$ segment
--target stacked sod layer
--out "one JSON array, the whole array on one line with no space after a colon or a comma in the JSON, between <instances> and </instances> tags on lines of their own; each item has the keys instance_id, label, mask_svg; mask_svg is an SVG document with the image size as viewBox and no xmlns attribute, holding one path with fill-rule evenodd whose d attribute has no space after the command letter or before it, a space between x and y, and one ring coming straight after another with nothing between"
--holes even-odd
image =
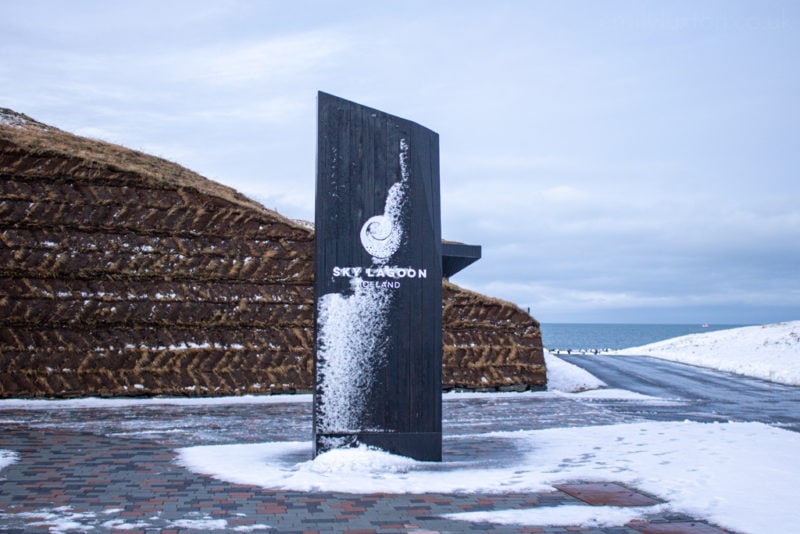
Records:
<instances>
[{"instance_id":1,"label":"stacked sod layer","mask_svg":"<svg viewBox=\"0 0 800 534\"><path fill-rule=\"evenodd\" d=\"M0 109L0 397L159 394L210 395L310 391L313 378L313 230L268 209L232 190L170 162L118 146L74 136L11 111ZM540 387L546 381L539 324L514 305L469 292L447 283L444 290L444 388L479 389Z\"/></svg>"}]
</instances>

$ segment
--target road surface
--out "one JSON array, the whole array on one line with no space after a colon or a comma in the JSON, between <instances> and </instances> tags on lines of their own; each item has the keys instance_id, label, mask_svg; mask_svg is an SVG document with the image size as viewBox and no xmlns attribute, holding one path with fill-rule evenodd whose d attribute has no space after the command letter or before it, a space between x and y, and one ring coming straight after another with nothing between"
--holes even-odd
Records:
<instances>
[{"instance_id":1,"label":"road surface","mask_svg":"<svg viewBox=\"0 0 800 534\"><path fill-rule=\"evenodd\" d=\"M562 359L585 369L606 383L609 387L624 389L664 399L679 401L672 405L652 406L643 407L634 403L621 403L613 409L659 420L743 421L757 421L800 432L800 388L644 356L580 355L557 355Z\"/></svg>"}]
</instances>

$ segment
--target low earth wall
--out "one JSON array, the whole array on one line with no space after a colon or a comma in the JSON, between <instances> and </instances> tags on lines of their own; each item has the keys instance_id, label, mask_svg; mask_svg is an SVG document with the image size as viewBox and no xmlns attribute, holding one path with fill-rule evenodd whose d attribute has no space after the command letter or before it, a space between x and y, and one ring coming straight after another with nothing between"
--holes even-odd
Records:
<instances>
[{"instance_id":1,"label":"low earth wall","mask_svg":"<svg viewBox=\"0 0 800 534\"><path fill-rule=\"evenodd\" d=\"M232 190L170 162L110 144L77 137L8 110L0 109L0 397L160 394L210 395L310 391L313 378L313 230L307 225L291 221ZM444 284L444 389L520 389L542 387L546 380L539 324L515 305Z\"/></svg>"}]
</instances>

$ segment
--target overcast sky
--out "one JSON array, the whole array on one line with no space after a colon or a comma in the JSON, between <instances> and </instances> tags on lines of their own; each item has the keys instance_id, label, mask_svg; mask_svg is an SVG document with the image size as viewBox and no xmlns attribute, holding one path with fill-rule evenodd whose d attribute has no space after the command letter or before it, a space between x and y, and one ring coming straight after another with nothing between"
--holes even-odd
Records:
<instances>
[{"instance_id":1,"label":"overcast sky","mask_svg":"<svg viewBox=\"0 0 800 534\"><path fill-rule=\"evenodd\" d=\"M313 219L316 136L316 96L318 89L418 122L440 134L443 237L483 246L483 259L452 279L455 283L526 306L542 322L645 322L749 324L800 318L800 3L792 1L630 1L622 2L456 1L354 2L258 1L0 1L0 107L8 107L65 130L113 142L167 158L236 189L293 218Z\"/></svg>"}]
</instances>

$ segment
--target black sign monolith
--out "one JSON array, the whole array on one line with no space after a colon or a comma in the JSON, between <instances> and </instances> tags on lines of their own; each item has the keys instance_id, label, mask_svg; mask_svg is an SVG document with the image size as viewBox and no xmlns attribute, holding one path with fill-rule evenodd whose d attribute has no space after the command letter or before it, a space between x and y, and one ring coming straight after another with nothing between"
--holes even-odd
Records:
<instances>
[{"instance_id":1,"label":"black sign monolith","mask_svg":"<svg viewBox=\"0 0 800 534\"><path fill-rule=\"evenodd\" d=\"M364 444L420 460L441 461L442 275L442 250L440 220L438 134L415 123L323 93L318 94L318 136L315 228L316 240L316 341L314 411L314 455L335 448Z\"/></svg>"}]
</instances>

